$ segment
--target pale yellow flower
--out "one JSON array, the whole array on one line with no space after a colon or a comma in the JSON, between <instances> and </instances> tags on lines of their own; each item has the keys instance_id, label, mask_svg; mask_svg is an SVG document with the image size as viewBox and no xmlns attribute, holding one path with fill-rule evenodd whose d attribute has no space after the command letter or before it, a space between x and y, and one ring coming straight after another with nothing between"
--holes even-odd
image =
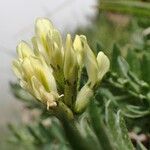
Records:
<instances>
[{"instance_id":1,"label":"pale yellow flower","mask_svg":"<svg viewBox=\"0 0 150 150\"><path fill-rule=\"evenodd\" d=\"M92 89L87 85L84 85L79 92L77 96L75 104L75 108L74 108L77 113L79 113L83 111L88 105L90 101L91 98L93 97L94 93Z\"/></svg>"},{"instance_id":2,"label":"pale yellow flower","mask_svg":"<svg viewBox=\"0 0 150 150\"><path fill-rule=\"evenodd\" d=\"M60 33L47 18L37 18L35 25L35 34L32 39L33 48L26 43L22 41L17 47L18 58L13 61L13 69L17 77L19 78L20 84L23 88L29 92L36 98L43 103L46 104L48 109L57 106L62 109L66 112L72 117L72 111L74 112L81 113L88 105L91 99L94 94L94 87L101 81L103 77L109 69L110 64L109 60L106 55L102 52L98 53L97 58L89 46L86 37L82 35L76 35L73 41L69 33L64 44ZM87 83L79 90L80 83L80 79L83 67L85 67L87 72L88 78Z\"/></svg>"},{"instance_id":3,"label":"pale yellow flower","mask_svg":"<svg viewBox=\"0 0 150 150\"><path fill-rule=\"evenodd\" d=\"M91 85L92 88L96 83L98 80L98 65L96 59L96 58L93 52L90 48L87 42L87 40L85 36L81 36L82 44L83 42L84 55L83 59L84 63L85 66L87 71L88 77L89 78L88 83L92 84Z\"/></svg>"},{"instance_id":4,"label":"pale yellow flower","mask_svg":"<svg viewBox=\"0 0 150 150\"><path fill-rule=\"evenodd\" d=\"M102 80L103 76L107 73L110 67L110 62L108 58L103 52L99 52L97 56L98 70L99 70L98 73L98 79L99 81Z\"/></svg>"},{"instance_id":5,"label":"pale yellow flower","mask_svg":"<svg viewBox=\"0 0 150 150\"><path fill-rule=\"evenodd\" d=\"M62 43L62 39L60 33L57 29L55 29L51 22L48 19L44 18L40 18L36 20L35 29L35 35L32 40L36 51L44 56L45 59L48 64L53 66L53 68L57 70L59 68L63 68L63 57L64 53Z\"/></svg>"},{"instance_id":6,"label":"pale yellow flower","mask_svg":"<svg viewBox=\"0 0 150 150\"><path fill-rule=\"evenodd\" d=\"M57 91L56 83L52 73L52 69L47 65L45 61L37 56L35 56L32 50L25 42L22 42L18 45L17 50L17 51L19 58L13 61L13 69L15 73L20 80L20 83L22 87L30 92L31 94L44 103L46 103L51 106L53 105L54 107L56 104L56 99L59 98Z\"/></svg>"},{"instance_id":7,"label":"pale yellow flower","mask_svg":"<svg viewBox=\"0 0 150 150\"><path fill-rule=\"evenodd\" d=\"M86 84L82 87L80 91L78 91L76 100L75 104L75 108L74 106L76 112L82 112L88 105L90 101L90 100L93 96L93 87L101 81L103 77L109 69L110 65L109 59L108 58L103 52L99 52L96 58L93 52L90 48L88 44L85 36L80 36L80 37L82 44L78 44L83 46L83 61L87 71L88 76L88 80ZM81 46L80 47L81 49Z\"/></svg>"}]
</instances>

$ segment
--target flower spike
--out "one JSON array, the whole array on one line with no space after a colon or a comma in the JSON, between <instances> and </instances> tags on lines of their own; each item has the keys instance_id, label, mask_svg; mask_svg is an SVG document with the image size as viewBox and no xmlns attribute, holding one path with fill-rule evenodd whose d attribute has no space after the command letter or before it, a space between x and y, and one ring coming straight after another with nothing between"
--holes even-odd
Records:
<instances>
[{"instance_id":1,"label":"flower spike","mask_svg":"<svg viewBox=\"0 0 150 150\"><path fill-rule=\"evenodd\" d=\"M83 35L76 35L74 40L69 33L64 44L60 33L47 18L38 18L35 23L35 34L32 39L33 48L27 43L23 41L18 44L17 49L18 58L13 61L12 67L14 72L18 78L20 82L21 87L28 91L31 94L38 100L47 106L48 110L52 108L57 107L57 109L53 109L54 111L56 110L61 112L62 111L71 119L73 118L73 114L82 113L87 107L91 99L94 95L95 88L109 69L110 64L109 60L106 55L102 52L98 53L97 58L88 44L86 37ZM88 79L84 85L80 88L82 69L85 67L88 77Z\"/></svg>"}]
</instances>

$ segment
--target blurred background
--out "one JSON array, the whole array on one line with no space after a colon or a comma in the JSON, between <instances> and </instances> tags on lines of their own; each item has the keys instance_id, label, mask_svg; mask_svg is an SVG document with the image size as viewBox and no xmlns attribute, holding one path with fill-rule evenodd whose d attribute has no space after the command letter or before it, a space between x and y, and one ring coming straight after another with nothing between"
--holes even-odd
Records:
<instances>
[{"instance_id":1,"label":"blurred background","mask_svg":"<svg viewBox=\"0 0 150 150\"><path fill-rule=\"evenodd\" d=\"M30 41L30 39L34 33L34 22L37 17L46 17L50 19L57 28L61 31L62 35L65 35L69 32L73 34L77 33L86 35L90 44L93 49L105 49L106 54L111 57L113 48L116 43L121 49L122 56L126 56L129 50L134 48L137 51L145 50L149 49L150 44L150 40L148 40L150 35L150 5L149 0L113 0L58 0L60 1L52 0L12 0L14 1L7 0L3 1L1 0L0 3L0 71L0 137L0 149L9 149L4 141L9 134L7 127L7 123L13 122L17 124L17 122L21 122L23 115L26 111L22 105L22 103L16 100L13 96L10 89L10 82L17 82L16 78L12 72L11 67L11 63L16 55L16 46L21 40ZM135 62L130 61L134 71L138 74L140 74L140 70L138 65L135 65ZM149 77L145 80L149 83ZM145 52L149 54L149 51Z\"/></svg>"}]
</instances>

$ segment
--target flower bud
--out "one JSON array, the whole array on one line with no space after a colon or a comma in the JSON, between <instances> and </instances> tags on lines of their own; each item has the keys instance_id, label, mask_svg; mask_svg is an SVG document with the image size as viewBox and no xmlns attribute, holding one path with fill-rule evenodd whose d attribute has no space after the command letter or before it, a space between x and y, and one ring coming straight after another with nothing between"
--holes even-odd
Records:
<instances>
[{"instance_id":1,"label":"flower bud","mask_svg":"<svg viewBox=\"0 0 150 150\"><path fill-rule=\"evenodd\" d=\"M92 89L87 85L84 85L79 92L77 96L75 104L75 108L74 108L76 113L80 113L84 111L88 105L90 101L91 97L92 99L93 94L94 94Z\"/></svg>"},{"instance_id":2,"label":"flower bud","mask_svg":"<svg viewBox=\"0 0 150 150\"><path fill-rule=\"evenodd\" d=\"M64 75L65 79L71 82L74 82L75 78L76 79L78 71L77 73L77 71L78 65L75 51L74 50L72 44L72 40L70 35L68 33L66 41L66 47L64 57Z\"/></svg>"},{"instance_id":3,"label":"flower bud","mask_svg":"<svg viewBox=\"0 0 150 150\"><path fill-rule=\"evenodd\" d=\"M57 91L56 83L52 73L52 69L48 66L44 60L44 59L38 57L33 55L32 48L28 53L24 53L27 51L21 47L25 47L23 42L23 44L19 44L18 49L19 58L13 62L13 69L17 76L19 77L21 86L27 90L34 96L39 100L44 103L46 103L48 107L57 105L55 101L59 98ZM32 55L32 56L28 54L31 53Z\"/></svg>"},{"instance_id":4,"label":"flower bud","mask_svg":"<svg viewBox=\"0 0 150 150\"><path fill-rule=\"evenodd\" d=\"M61 68L62 70L63 66L63 53L62 40L61 35L59 31L53 27L52 23L47 19L43 18L44 19L37 19L36 24L36 36L32 39L35 49L36 49L43 55L46 60L46 61L48 64L53 66L54 71L59 69Z\"/></svg>"},{"instance_id":5,"label":"flower bud","mask_svg":"<svg viewBox=\"0 0 150 150\"><path fill-rule=\"evenodd\" d=\"M83 47L81 39L79 35L77 35L76 34L75 39L73 43L73 47L75 51L77 56L77 60L80 67L82 67L83 63L83 54L84 50L83 52Z\"/></svg>"},{"instance_id":6,"label":"flower bud","mask_svg":"<svg viewBox=\"0 0 150 150\"><path fill-rule=\"evenodd\" d=\"M59 97L58 93L54 92L47 92L37 78L33 76L31 80L32 84L32 86L34 94L36 97L37 98L43 103L45 103L47 105L47 109L49 109L49 107L53 107L57 105L56 100L56 99L60 98Z\"/></svg>"},{"instance_id":7,"label":"flower bud","mask_svg":"<svg viewBox=\"0 0 150 150\"><path fill-rule=\"evenodd\" d=\"M88 83L90 83L90 86L93 87L96 83L98 79L98 67L96 58L93 52L90 48L88 44L87 43L86 37L82 36L81 39L83 44L84 52L84 61L83 59L87 72L88 76L89 80L88 78Z\"/></svg>"}]
</instances>

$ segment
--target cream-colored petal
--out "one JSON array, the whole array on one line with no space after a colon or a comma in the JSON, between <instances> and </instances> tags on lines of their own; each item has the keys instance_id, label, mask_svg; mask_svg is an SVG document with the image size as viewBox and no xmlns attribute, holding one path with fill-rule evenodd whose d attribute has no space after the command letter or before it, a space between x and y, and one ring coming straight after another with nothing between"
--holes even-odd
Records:
<instances>
[{"instance_id":1,"label":"cream-colored petal","mask_svg":"<svg viewBox=\"0 0 150 150\"><path fill-rule=\"evenodd\" d=\"M21 67L22 65L22 69L24 73L25 77L28 81L30 81L32 76L34 75L34 71L29 58L31 57L27 58L26 57L23 61Z\"/></svg>"},{"instance_id":2,"label":"cream-colored petal","mask_svg":"<svg viewBox=\"0 0 150 150\"><path fill-rule=\"evenodd\" d=\"M21 67L19 61L15 60L14 60L12 64L12 68L16 76L20 79L22 78L22 74Z\"/></svg>"},{"instance_id":3,"label":"cream-colored petal","mask_svg":"<svg viewBox=\"0 0 150 150\"><path fill-rule=\"evenodd\" d=\"M76 34L75 39L73 43L73 46L75 50L80 52L80 50L81 52L83 48L82 43L82 42L79 35L77 35Z\"/></svg>"},{"instance_id":4,"label":"cream-colored petal","mask_svg":"<svg viewBox=\"0 0 150 150\"><path fill-rule=\"evenodd\" d=\"M40 59L35 58L31 57L33 58L30 58L30 61L34 71L34 73L37 78L42 84L47 91L50 92L52 90L57 91L56 88L56 83L54 78L51 72L52 71L48 69L48 65L47 68L43 65L42 64L39 60Z\"/></svg>"},{"instance_id":5,"label":"cream-colored petal","mask_svg":"<svg viewBox=\"0 0 150 150\"><path fill-rule=\"evenodd\" d=\"M53 55L52 53L53 57L52 55L53 59L52 59L55 64L54 63L55 68L59 68L57 67L62 68L63 66L63 55L61 49L60 50L57 44L57 43L54 42L53 47L54 47L53 50Z\"/></svg>"},{"instance_id":6,"label":"cream-colored petal","mask_svg":"<svg viewBox=\"0 0 150 150\"><path fill-rule=\"evenodd\" d=\"M44 88L38 79L37 79L34 75L31 79L32 88L34 93L34 95L37 99L41 101L42 99L40 92L39 88L40 90L42 88L44 91Z\"/></svg>"},{"instance_id":7,"label":"cream-colored petal","mask_svg":"<svg viewBox=\"0 0 150 150\"><path fill-rule=\"evenodd\" d=\"M94 93L93 94L93 90L89 87L90 86L84 85L79 92L76 99L75 106L75 112L80 113L86 108L87 108L88 104L89 104L90 100L92 97Z\"/></svg>"},{"instance_id":8,"label":"cream-colored petal","mask_svg":"<svg viewBox=\"0 0 150 150\"><path fill-rule=\"evenodd\" d=\"M95 55L94 55L93 51L92 51L87 43L87 41L85 37L83 36L81 36L81 38L83 45L84 50L84 54L83 58L84 64L86 68L89 79L89 82L91 82L91 86L94 86L98 79L98 66Z\"/></svg>"},{"instance_id":9,"label":"cream-colored petal","mask_svg":"<svg viewBox=\"0 0 150 150\"><path fill-rule=\"evenodd\" d=\"M83 64L83 57L84 51L81 39L79 35L77 35L76 34L75 39L73 43L73 46L75 51L77 55L77 58L79 66L82 66Z\"/></svg>"},{"instance_id":10,"label":"cream-colored petal","mask_svg":"<svg viewBox=\"0 0 150 150\"><path fill-rule=\"evenodd\" d=\"M62 38L60 32L58 30L54 29L52 32L52 36L51 37L54 42L57 43L59 49L60 48L62 47Z\"/></svg>"},{"instance_id":11,"label":"cream-colored petal","mask_svg":"<svg viewBox=\"0 0 150 150\"><path fill-rule=\"evenodd\" d=\"M25 42L23 41L19 43L17 47L17 52L19 56L19 58L24 59L26 57L32 56L33 54L32 48Z\"/></svg>"},{"instance_id":12,"label":"cream-colored petal","mask_svg":"<svg viewBox=\"0 0 150 150\"><path fill-rule=\"evenodd\" d=\"M110 62L108 58L103 52L99 52L97 56L97 60L99 69L98 77L100 81L106 73L106 71L107 73L110 67Z\"/></svg>"},{"instance_id":13,"label":"cream-colored petal","mask_svg":"<svg viewBox=\"0 0 150 150\"><path fill-rule=\"evenodd\" d=\"M50 32L52 29L53 31L53 27L54 28L52 24L49 20L50 19L44 18L39 18L36 20L35 27L35 32L38 37L40 37L40 38L43 43L46 39L46 37L49 31Z\"/></svg>"},{"instance_id":14,"label":"cream-colored petal","mask_svg":"<svg viewBox=\"0 0 150 150\"><path fill-rule=\"evenodd\" d=\"M68 33L66 40L66 47L64 57L64 73L65 79L70 79L73 74L72 74L74 70L75 69L77 64L77 60L76 55L72 47L72 40L70 35Z\"/></svg>"}]
</instances>

